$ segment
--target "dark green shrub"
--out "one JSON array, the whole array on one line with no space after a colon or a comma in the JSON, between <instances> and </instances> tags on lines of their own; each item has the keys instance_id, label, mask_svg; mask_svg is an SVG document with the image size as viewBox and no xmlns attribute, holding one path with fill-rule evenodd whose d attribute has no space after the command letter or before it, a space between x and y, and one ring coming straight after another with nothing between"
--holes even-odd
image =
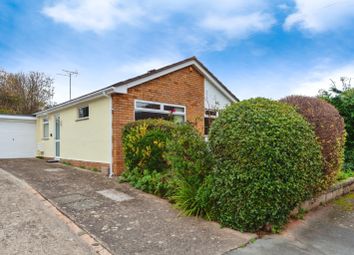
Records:
<instances>
[{"instance_id":1,"label":"dark green shrub","mask_svg":"<svg viewBox=\"0 0 354 255\"><path fill-rule=\"evenodd\" d=\"M313 130L306 120L290 106L283 103L260 98L240 102L227 107L214 122L211 128L209 140L211 149L216 161L216 167L213 175L212 186L213 211L216 220L223 225L244 231L256 231L266 226L272 226L272 229L277 229L287 221L290 212L303 201L313 196L322 177L323 160L321 155L321 151Z\"/></svg>"},{"instance_id":2,"label":"dark green shrub","mask_svg":"<svg viewBox=\"0 0 354 255\"><path fill-rule=\"evenodd\" d=\"M345 148L345 160L344 167L343 167L345 172L353 172L354 174L354 148L349 148L351 147L347 146L350 143L347 143ZM347 139L348 141L348 138Z\"/></svg>"},{"instance_id":3,"label":"dark green shrub","mask_svg":"<svg viewBox=\"0 0 354 255\"><path fill-rule=\"evenodd\" d=\"M171 181L172 188L170 197L172 201L176 203L176 207L180 209L187 215L205 216L208 217L209 201L209 197L208 188L205 182L206 177L210 174L213 166L213 162L210 151L203 136L201 136L195 128L189 124L182 124L173 130L171 139L167 143L167 152L166 157L169 161L173 178Z\"/></svg>"},{"instance_id":4,"label":"dark green shrub","mask_svg":"<svg viewBox=\"0 0 354 255\"><path fill-rule=\"evenodd\" d=\"M121 177L121 181L127 181L137 188L141 189L147 192L161 196L165 196L168 189L168 182L170 173L168 163L164 156L166 152L166 142L171 138L173 129L177 128L175 123L159 119L150 119L133 122L125 126L122 137L126 168Z\"/></svg>"},{"instance_id":5,"label":"dark green shrub","mask_svg":"<svg viewBox=\"0 0 354 255\"><path fill-rule=\"evenodd\" d=\"M345 132L344 121L335 107L323 100L315 97L295 96L289 96L279 101L286 103L295 107L296 111L302 115L312 126L319 141L321 146L322 155L324 160L324 179L322 185L322 189L326 189L337 180L335 179L343 166L344 156Z\"/></svg>"}]
</instances>

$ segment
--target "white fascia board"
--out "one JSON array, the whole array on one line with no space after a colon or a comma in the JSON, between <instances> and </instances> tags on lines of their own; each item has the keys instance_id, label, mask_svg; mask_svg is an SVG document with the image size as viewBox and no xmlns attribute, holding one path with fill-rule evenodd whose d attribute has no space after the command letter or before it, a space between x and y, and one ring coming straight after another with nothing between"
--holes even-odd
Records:
<instances>
[{"instance_id":1,"label":"white fascia board","mask_svg":"<svg viewBox=\"0 0 354 255\"><path fill-rule=\"evenodd\" d=\"M173 72L184 68L193 65L203 74L205 78L209 80L211 84L212 84L232 102L236 101L234 97L224 89L222 85L210 75L209 74L198 62L194 60L189 61L181 64L177 66L172 67L163 71L156 73L135 81L114 88L114 92L116 93L127 94L129 88L139 85L158 78Z\"/></svg>"},{"instance_id":2,"label":"white fascia board","mask_svg":"<svg viewBox=\"0 0 354 255\"><path fill-rule=\"evenodd\" d=\"M123 94L127 94L128 92L128 87L124 86L117 86L119 87L115 87L114 90L115 93Z\"/></svg>"},{"instance_id":3,"label":"white fascia board","mask_svg":"<svg viewBox=\"0 0 354 255\"><path fill-rule=\"evenodd\" d=\"M95 99L102 97L105 97L110 94L114 92L113 88L110 88L102 90L96 92L96 93L89 94L85 96L80 97L76 99L74 99L65 103L60 104L57 106L55 106L46 110L35 113L36 116L41 116L46 115L49 113L57 112L57 111L73 106Z\"/></svg>"},{"instance_id":4,"label":"white fascia board","mask_svg":"<svg viewBox=\"0 0 354 255\"><path fill-rule=\"evenodd\" d=\"M31 121L35 121L36 119L36 117L28 116L16 115L12 115L0 114L0 119L7 120L20 120Z\"/></svg>"},{"instance_id":5,"label":"white fascia board","mask_svg":"<svg viewBox=\"0 0 354 255\"><path fill-rule=\"evenodd\" d=\"M163 76L191 65L192 63L196 61L189 61L176 66L172 67L163 71L153 74L148 76L131 82L124 85L118 86L114 88L114 92L123 94L127 94L129 88L145 83Z\"/></svg>"}]
</instances>

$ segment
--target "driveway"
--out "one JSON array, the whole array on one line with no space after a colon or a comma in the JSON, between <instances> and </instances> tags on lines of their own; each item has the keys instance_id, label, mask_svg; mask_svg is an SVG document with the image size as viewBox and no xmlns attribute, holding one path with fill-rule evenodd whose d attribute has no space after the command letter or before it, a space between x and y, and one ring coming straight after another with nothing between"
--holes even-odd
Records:
<instances>
[{"instance_id":1,"label":"driveway","mask_svg":"<svg viewBox=\"0 0 354 255\"><path fill-rule=\"evenodd\" d=\"M156 255L163 254L222 254L245 244L255 237L255 235L241 233L227 228L221 229L218 224L193 217L183 217L165 200L139 191L126 184L119 184L116 179L109 179L99 174L86 170L80 170L60 164L47 163L43 160L35 159L18 159L16 160L0 160L0 168L25 181L52 203L60 210L114 254L152 254Z\"/></svg>"},{"instance_id":2,"label":"driveway","mask_svg":"<svg viewBox=\"0 0 354 255\"><path fill-rule=\"evenodd\" d=\"M76 255L96 254L93 250L76 235L72 233L68 226L58 219L49 208L44 205L36 196L29 192L29 188L27 184L0 169L0 254L13 255L17 254L56 255L72 255L74 250Z\"/></svg>"},{"instance_id":3,"label":"driveway","mask_svg":"<svg viewBox=\"0 0 354 255\"><path fill-rule=\"evenodd\" d=\"M285 232L280 235L272 235L258 240L244 248L240 248L226 254L228 255L271 255L275 254L288 255L354 255L354 193L351 193L325 206L318 209L307 214L304 220L299 221L295 221L289 224Z\"/></svg>"}]
</instances>

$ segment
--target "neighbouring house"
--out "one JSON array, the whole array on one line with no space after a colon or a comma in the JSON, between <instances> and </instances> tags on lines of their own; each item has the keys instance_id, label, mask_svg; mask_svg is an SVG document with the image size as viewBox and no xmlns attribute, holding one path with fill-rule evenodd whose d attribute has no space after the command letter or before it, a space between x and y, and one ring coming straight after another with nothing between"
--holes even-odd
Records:
<instances>
[{"instance_id":1,"label":"neighbouring house","mask_svg":"<svg viewBox=\"0 0 354 255\"><path fill-rule=\"evenodd\" d=\"M37 118L36 124L37 156L42 156L46 158L56 158L74 165L108 170L118 175L124 170L124 162L121 137L124 125L135 120L150 118L166 118L172 114L175 120L180 122L187 121L192 122L201 133L207 132L209 127L209 119L216 118L215 109L222 108L231 103L238 101L235 95L231 92L196 58L192 57L165 67L150 71L144 74L112 85L44 110L35 114Z\"/></svg>"}]
</instances>

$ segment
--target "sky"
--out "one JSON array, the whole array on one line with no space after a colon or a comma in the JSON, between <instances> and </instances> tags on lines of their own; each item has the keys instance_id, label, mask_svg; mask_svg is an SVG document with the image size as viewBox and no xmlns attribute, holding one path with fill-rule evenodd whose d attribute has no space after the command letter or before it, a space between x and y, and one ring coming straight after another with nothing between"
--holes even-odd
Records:
<instances>
[{"instance_id":1,"label":"sky","mask_svg":"<svg viewBox=\"0 0 354 255\"><path fill-rule=\"evenodd\" d=\"M179 0L40 0L0 0L0 68L10 72L41 71L54 78L55 95L53 100L58 103L68 100L69 96L68 78L60 75L63 69L78 71L79 75L72 80L72 96L76 97L114 83L181 60L193 56L197 57L240 99L259 97L278 99L292 94L313 96L317 94L319 89L327 89L331 86L330 78L339 83L340 77L354 77L354 0L290 0L286 1L236 0L197 0L191 1Z\"/></svg>"}]
</instances>

